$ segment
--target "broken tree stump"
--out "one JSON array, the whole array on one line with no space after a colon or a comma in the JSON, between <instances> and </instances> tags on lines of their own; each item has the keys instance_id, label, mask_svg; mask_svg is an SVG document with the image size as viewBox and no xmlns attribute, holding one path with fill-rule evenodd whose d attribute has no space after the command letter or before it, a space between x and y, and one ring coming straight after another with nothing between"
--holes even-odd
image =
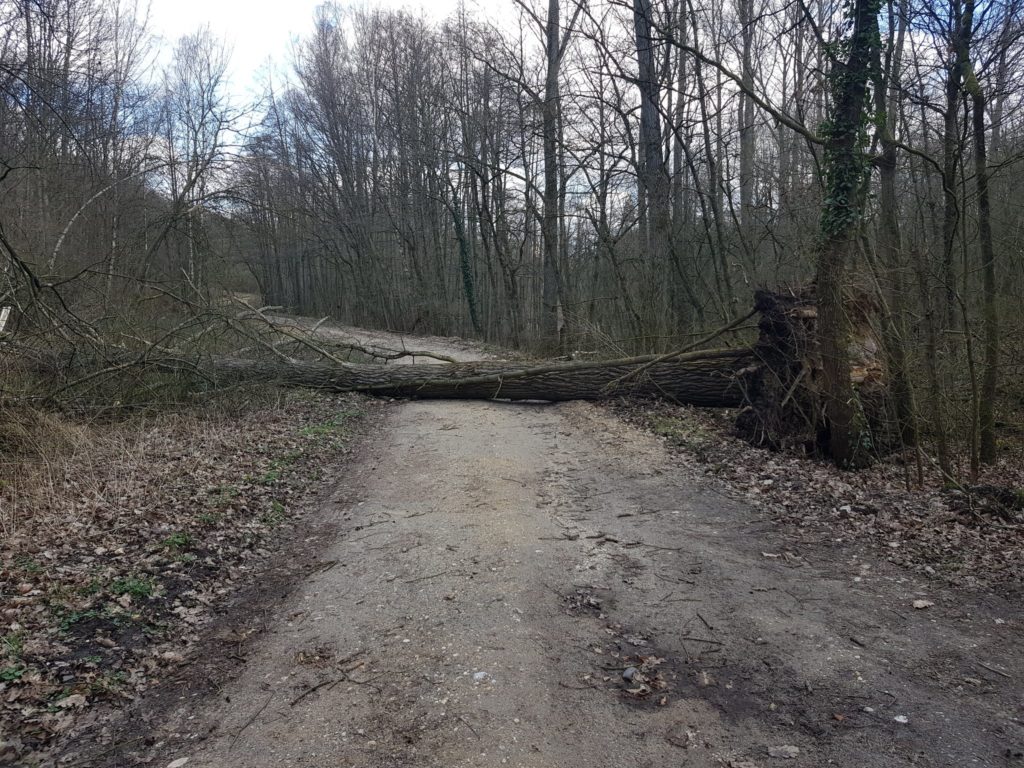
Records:
<instances>
[{"instance_id":1,"label":"broken tree stump","mask_svg":"<svg viewBox=\"0 0 1024 768\"><path fill-rule=\"evenodd\" d=\"M818 455L828 455L829 433L820 391L821 364L816 335L817 308L812 288L788 294L760 290L755 293L755 309L760 315L758 340L752 350L754 362L738 373L745 401L736 421L737 432L752 444L778 450L789 450ZM866 425L870 443L861 447L869 453L883 453L895 447L892 420L887 417L888 401L885 370L881 355L881 346L872 323L878 309L869 297L861 295L847 302L850 339L851 376L858 401L858 414Z\"/></svg>"}]
</instances>

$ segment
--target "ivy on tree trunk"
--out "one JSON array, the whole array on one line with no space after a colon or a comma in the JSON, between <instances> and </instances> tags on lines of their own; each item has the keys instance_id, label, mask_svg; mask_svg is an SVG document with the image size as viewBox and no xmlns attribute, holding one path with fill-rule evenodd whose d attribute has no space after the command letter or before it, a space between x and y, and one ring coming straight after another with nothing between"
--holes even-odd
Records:
<instances>
[{"instance_id":1,"label":"ivy on tree trunk","mask_svg":"<svg viewBox=\"0 0 1024 768\"><path fill-rule=\"evenodd\" d=\"M822 128L827 142L824 157L827 193L823 208L816 277L818 309L818 339L822 365L822 391L830 454L837 465L851 467L862 465L868 460L871 447L869 433L859 410L850 377L848 320L845 315L843 299L846 269L856 246L856 236L863 205L861 191L869 166L864 147L868 122L868 84L871 80L872 52L879 43L878 15L881 0L852 0L850 8L851 33L841 46L846 61L836 61L830 76L833 94L831 119Z\"/></svg>"}]
</instances>

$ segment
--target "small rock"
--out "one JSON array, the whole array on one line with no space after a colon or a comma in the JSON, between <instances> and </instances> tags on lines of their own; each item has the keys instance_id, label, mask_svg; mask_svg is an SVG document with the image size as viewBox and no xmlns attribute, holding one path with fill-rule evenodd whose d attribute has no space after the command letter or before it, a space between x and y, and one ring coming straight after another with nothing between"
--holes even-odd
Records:
<instances>
[{"instance_id":1,"label":"small rock","mask_svg":"<svg viewBox=\"0 0 1024 768\"><path fill-rule=\"evenodd\" d=\"M936 604L932 601L921 599L917 599L919 600L914 600L912 604L914 609L921 610L927 609L934 606Z\"/></svg>"},{"instance_id":2,"label":"small rock","mask_svg":"<svg viewBox=\"0 0 1024 768\"><path fill-rule=\"evenodd\" d=\"M639 671L636 667L630 666L625 669L622 674L623 679L628 682L634 680L639 673Z\"/></svg>"},{"instance_id":3,"label":"small rock","mask_svg":"<svg viewBox=\"0 0 1024 768\"><path fill-rule=\"evenodd\" d=\"M479 684L487 682L492 679L488 673L484 671L478 671L473 676L474 683Z\"/></svg>"},{"instance_id":4,"label":"small rock","mask_svg":"<svg viewBox=\"0 0 1024 768\"><path fill-rule=\"evenodd\" d=\"M184 758L179 758L171 762L166 768L181 768L189 762L190 758L188 757L182 757Z\"/></svg>"},{"instance_id":5,"label":"small rock","mask_svg":"<svg viewBox=\"0 0 1024 768\"><path fill-rule=\"evenodd\" d=\"M909 722L909 718L904 715L898 715L893 718L895 722L902 724L906 724Z\"/></svg>"},{"instance_id":6,"label":"small rock","mask_svg":"<svg viewBox=\"0 0 1024 768\"><path fill-rule=\"evenodd\" d=\"M768 747L768 755L773 758L790 759L794 759L800 755L800 749L793 745L781 745L783 746Z\"/></svg>"}]
</instances>

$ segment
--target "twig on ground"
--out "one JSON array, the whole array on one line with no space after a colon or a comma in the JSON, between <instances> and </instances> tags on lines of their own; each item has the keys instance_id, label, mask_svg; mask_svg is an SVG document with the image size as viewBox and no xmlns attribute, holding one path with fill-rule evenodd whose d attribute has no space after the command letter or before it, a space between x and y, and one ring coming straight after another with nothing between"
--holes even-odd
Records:
<instances>
[{"instance_id":1,"label":"twig on ground","mask_svg":"<svg viewBox=\"0 0 1024 768\"><path fill-rule=\"evenodd\" d=\"M1011 675L1003 671L989 665L981 661L976 662L984 668L996 674L1008 679L1014 679Z\"/></svg>"},{"instance_id":2,"label":"twig on ground","mask_svg":"<svg viewBox=\"0 0 1024 768\"><path fill-rule=\"evenodd\" d=\"M254 712L234 735L227 751L232 751L241 734L256 720L269 705L276 694L271 693L261 707Z\"/></svg>"},{"instance_id":3,"label":"twig on ground","mask_svg":"<svg viewBox=\"0 0 1024 768\"><path fill-rule=\"evenodd\" d=\"M702 638L691 636L679 636L678 639L683 640L691 641L700 642L717 646L721 646L725 644L720 641L709 639Z\"/></svg>"},{"instance_id":4,"label":"twig on ground","mask_svg":"<svg viewBox=\"0 0 1024 768\"><path fill-rule=\"evenodd\" d=\"M403 581L403 583L408 584L415 583L447 575L465 575L460 572L454 574L449 570L444 571L416 578Z\"/></svg>"},{"instance_id":5,"label":"twig on ground","mask_svg":"<svg viewBox=\"0 0 1024 768\"><path fill-rule=\"evenodd\" d=\"M470 722L462 715L459 715L458 718L473 734L479 741L480 738L478 732L474 729Z\"/></svg>"},{"instance_id":6,"label":"twig on ground","mask_svg":"<svg viewBox=\"0 0 1024 768\"><path fill-rule=\"evenodd\" d=\"M321 682L307 689L301 694L295 698L289 703L292 708L308 696L326 686L332 686L346 679L347 676L342 678L330 679Z\"/></svg>"}]
</instances>

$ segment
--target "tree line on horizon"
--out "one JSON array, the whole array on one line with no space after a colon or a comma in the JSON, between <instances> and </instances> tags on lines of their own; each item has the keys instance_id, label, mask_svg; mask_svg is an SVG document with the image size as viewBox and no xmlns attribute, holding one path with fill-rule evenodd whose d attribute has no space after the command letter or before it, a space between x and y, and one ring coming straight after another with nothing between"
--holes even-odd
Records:
<instances>
[{"instance_id":1,"label":"tree line on horizon","mask_svg":"<svg viewBox=\"0 0 1024 768\"><path fill-rule=\"evenodd\" d=\"M843 301L854 293L871 297L894 383L895 412L909 441L925 433L944 472L996 459L1001 416L1019 405L1020 318L1022 193L1014 183L1022 150L1023 0L848 0L657 0L508 0L500 22L463 9L442 20L395 10L347 10L325 3L284 76L269 78L260 102L240 105L229 87L227 49L205 29L178 40L168 63L154 76L155 41L136 0L6 0L0 3L0 249L5 257L1 303L17 308L10 331L57 333L66 344L159 339L230 291L256 293L263 305L397 331L466 336L551 353L672 350L748 311L755 287L817 291L824 400L840 454L859 439L856 399L848 381L848 324Z\"/></svg>"}]
</instances>

